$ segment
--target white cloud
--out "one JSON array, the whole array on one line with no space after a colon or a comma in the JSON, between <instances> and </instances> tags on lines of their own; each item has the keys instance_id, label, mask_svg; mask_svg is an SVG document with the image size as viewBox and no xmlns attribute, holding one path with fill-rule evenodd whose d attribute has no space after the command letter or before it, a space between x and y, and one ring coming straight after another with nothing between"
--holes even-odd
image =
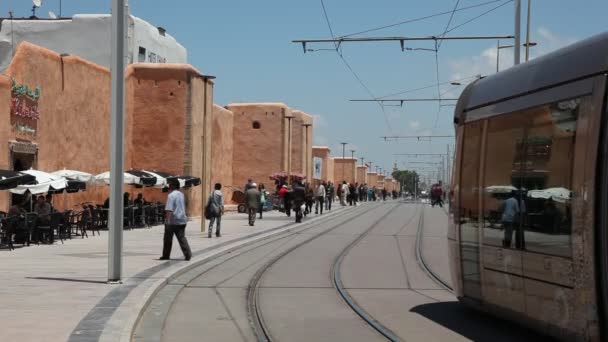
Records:
<instances>
[{"instance_id":1,"label":"white cloud","mask_svg":"<svg viewBox=\"0 0 608 342\"><path fill-rule=\"evenodd\" d=\"M497 47L494 45L483 50L480 54L468 57L448 60L448 65L451 71L451 75L450 79L460 79L476 75L489 75L496 72L497 54ZM536 58L570 44L576 41L576 39L567 37L561 37L554 33L546 27L540 27L530 40L536 42L537 46L531 47L530 53L531 59ZM499 64L500 70L505 70L513 65L514 53L512 48L500 49ZM523 47L521 52L522 62L525 57L525 49ZM501 44L513 44L506 41ZM456 95L454 92L450 94Z\"/></svg>"},{"instance_id":2,"label":"white cloud","mask_svg":"<svg viewBox=\"0 0 608 342\"><path fill-rule=\"evenodd\" d=\"M421 125L420 121L416 121L418 120L414 121L410 121L409 123L409 127L413 130L418 130L421 126Z\"/></svg>"}]
</instances>

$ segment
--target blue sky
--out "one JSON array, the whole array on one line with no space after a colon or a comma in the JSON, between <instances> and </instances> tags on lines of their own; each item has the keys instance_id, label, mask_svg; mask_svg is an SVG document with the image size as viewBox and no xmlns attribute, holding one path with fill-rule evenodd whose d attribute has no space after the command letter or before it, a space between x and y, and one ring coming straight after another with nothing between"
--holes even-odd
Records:
<instances>
[{"instance_id":1,"label":"blue sky","mask_svg":"<svg viewBox=\"0 0 608 342\"><path fill-rule=\"evenodd\" d=\"M452 107L439 107L437 103L407 104L403 107L385 107L386 118L376 103L350 103L348 99L370 97L333 50L303 54L301 46L289 41L300 38L328 38L329 32L319 0L298 1L288 0L238 0L202 1L130 0L132 13L158 26L162 26L188 49L189 61L202 72L217 76L214 102L223 105L233 102L259 102L280 101L311 114L316 118L315 143L330 146L334 155L341 155L340 141L349 142L357 150L356 155L390 169L396 160L400 169L423 165L408 163L406 158L393 156L394 153L444 153L450 140L385 142L379 137L392 134L452 135ZM376 97L436 84L435 54L428 51L401 52L398 42L348 44L343 46L343 56ZM605 18L608 11L608 0L571 1L559 0L532 0L532 40L539 44L531 53L536 56L608 29ZM334 33L338 36L453 9L458 0L324 0ZM496 41L454 42L445 40L439 51L439 80L443 81L495 72ZM511 35L513 31L513 2L453 31L448 35ZM418 36L439 35L444 31L450 16L445 15L426 20L369 33L365 36ZM63 16L79 13L109 13L110 0L87 1L77 0L63 0ZM0 3L2 17L12 9L16 16L27 16L31 7L26 0L11 0ZM455 13L451 28L503 3L496 3ZM59 0L43 0L43 6L38 13L44 17L50 9L58 13ZM401 95L409 97L437 97L437 87ZM501 49L501 68L508 68L512 62L512 51ZM445 97L457 96L461 87L440 88ZM459 8L487 2L491 0L459 0ZM410 47L433 48L432 43L420 42ZM327 48L331 46L312 45L308 48ZM522 6L523 15L528 2L524 0Z\"/></svg>"}]
</instances>

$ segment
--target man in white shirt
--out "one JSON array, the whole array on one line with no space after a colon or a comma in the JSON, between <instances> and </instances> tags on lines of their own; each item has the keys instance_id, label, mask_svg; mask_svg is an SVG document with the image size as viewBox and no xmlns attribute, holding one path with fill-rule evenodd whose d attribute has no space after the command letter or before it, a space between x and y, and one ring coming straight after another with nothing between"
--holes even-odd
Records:
<instances>
[{"instance_id":1,"label":"man in white shirt","mask_svg":"<svg viewBox=\"0 0 608 342\"><path fill-rule=\"evenodd\" d=\"M319 214L319 206L320 208L320 213L323 214L324 204L325 199L327 195L326 189L325 182L323 182L317 187L315 197L316 195L316 199L315 214Z\"/></svg>"},{"instance_id":2,"label":"man in white shirt","mask_svg":"<svg viewBox=\"0 0 608 342\"><path fill-rule=\"evenodd\" d=\"M166 215L164 236L163 243L163 252L161 258L158 260L169 260L172 248L173 234L175 234L182 250L186 261L191 260L192 253L185 235L185 229L187 222L184 195L179 190L179 183L176 181L171 181L169 185L170 193L167 199L165 210Z\"/></svg>"}]
</instances>

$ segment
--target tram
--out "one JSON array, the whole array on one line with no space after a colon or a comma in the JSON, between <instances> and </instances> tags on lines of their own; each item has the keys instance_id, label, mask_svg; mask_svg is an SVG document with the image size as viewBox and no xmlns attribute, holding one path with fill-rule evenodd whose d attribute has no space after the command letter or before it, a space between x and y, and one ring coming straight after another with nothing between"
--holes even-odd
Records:
<instances>
[{"instance_id":1,"label":"tram","mask_svg":"<svg viewBox=\"0 0 608 342\"><path fill-rule=\"evenodd\" d=\"M518 322L563 341L608 341L608 120L607 97L608 57L608 33L604 33L488 77L476 80L463 91L455 108L456 155L451 194L450 224L448 237L452 277L455 293L461 302L483 311Z\"/></svg>"}]
</instances>

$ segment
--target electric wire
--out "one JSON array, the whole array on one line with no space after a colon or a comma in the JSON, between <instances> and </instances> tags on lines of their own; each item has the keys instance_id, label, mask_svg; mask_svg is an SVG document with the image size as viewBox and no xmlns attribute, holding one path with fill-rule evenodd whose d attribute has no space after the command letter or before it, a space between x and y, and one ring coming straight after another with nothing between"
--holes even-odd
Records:
<instances>
[{"instance_id":1,"label":"electric wire","mask_svg":"<svg viewBox=\"0 0 608 342\"><path fill-rule=\"evenodd\" d=\"M440 16L446 15L452 13L452 11L443 12L412 19L411 19L379 27L377 27L354 33L349 34L341 36L341 38L345 38L366 33L372 32L388 28L399 26L406 24L424 20ZM469 6L460 8L454 12L458 12L480 7L499 2L504 0L494 0Z\"/></svg>"},{"instance_id":2,"label":"electric wire","mask_svg":"<svg viewBox=\"0 0 608 342\"><path fill-rule=\"evenodd\" d=\"M441 38L445 37L445 36L447 33L453 19L455 13L459 5L460 1L461 0L457 0L453 10L451 14L445 29L441 36ZM443 39L440 39L437 48L438 50L441 46L443 41Z\"/></svg>"},{"instance_id":3,"label":"electric wire","mask_svg":"<svg viewBox=\"0 0 608 342\"><path fill-rule=\"evenodd\" d=\"M340 45L334 41L335 46L335 50L340 59L355 78L359 83L365 90L371 98L375 99L375 96L371 90L363 81L348 62L345 58L340 50ZM333 31L332 26L323 0L320 0L324 14L325 19L331 35L334 40L335 38ZM391 127L384 107L380 101L376 101L382 112L389 134L391 131Z\"/></svg>"},{"instance_id":4,"label":"electric wire","mask_svg":"<svg viewBox=\"0 0 608 342\"><path fill-rule=\"evenodd\" d=\"M422 90L433 88L437 86L437 84L430 84L432 85L422 86L424 87L415 88L394 93L378 97L377 99L383 99L385 98L403 94L410 93ZM480 77L480 75L473 75L466 77L452 80L439 83L439 85L451 84L452 83L458 82Z\"/></svg>"},{"instance_id":5,"label":"electric wire","mask_svg":"<svg viewBox=\"0 0 608 342\"><path fill-rule=\"evenodd\" d=\"M446 34L451 32L467 24L484 16L508 4L514 1L512 0L507 0L507 1L499 5L472 18L450 29L446 32Z\"/></svg>"}]
</instances>

